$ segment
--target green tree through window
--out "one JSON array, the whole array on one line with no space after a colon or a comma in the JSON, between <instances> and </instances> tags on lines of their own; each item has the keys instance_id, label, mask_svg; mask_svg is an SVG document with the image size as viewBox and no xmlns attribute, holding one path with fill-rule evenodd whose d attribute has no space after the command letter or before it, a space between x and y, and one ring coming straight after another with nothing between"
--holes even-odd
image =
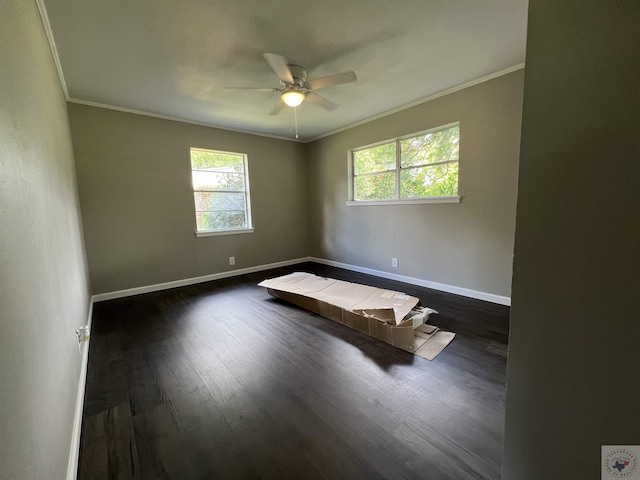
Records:
<instances>
[{"instance_id":1,"label":"green tree through window","mask_svg":"<svg viewBox=\"0 0 640 480\"><path fill-rule=\"evenodd\" d=\"M354 201L378 200L399 200L458 196L458 190L460 129L458 124L412 136L400 138L376 146L352 150L353 170L353 183Z\"/></svg>"},{"instance_id":2,"label":"green tree through window","mask_svg":"<svg viewBox=\"0 0 640 480\"><path fill-rule=\"evenodd\" d=\"M251 228L249 203L248 174L246 166L247 160L244 154L207 150L192 148L191 153L192 179L193 184L197 229L197 233L242 230Z\"/></svg>"}]
</instances>

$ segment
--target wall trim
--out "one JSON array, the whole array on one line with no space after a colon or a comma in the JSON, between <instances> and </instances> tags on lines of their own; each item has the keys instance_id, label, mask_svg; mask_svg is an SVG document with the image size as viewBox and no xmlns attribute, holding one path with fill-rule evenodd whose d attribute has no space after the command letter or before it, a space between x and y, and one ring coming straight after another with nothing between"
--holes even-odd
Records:
<instances>
[{"instance_id":1,"label":"wall trim","mask_svg":"<svg viewBox=\"0 0 640 480\"><path fill-rule=\"evenodd\" d=\"M310 143L315 141L374 121L387 116L395 114L419 105L436 99L494 79L514 72L525 68L525 64L521 63L502 70L470 81L422 98L412 102L364 119L360 121L353 123L347 125L310 139L305 141L305 143Z\"/></svg>"},{"instance_id":2,"label":"wall trim","mask_svg":"<svg viewBox=\"0 0 640 480\"><path fill-rule=\"evenodd\" d=\"M36 4L38 8L49 45L56 68L63 93L66 100L69 99L68 91L64 75L58 53L55 41L49 20L46 8L44 4L44 0L36 0Z\"/></svg>"},{"instance_id":3,"label":"wall trim","mask_svg":"<svg viewBox=\"0 0 640 480\"><path fill-rule=\"evenodd\" d=\"M502 70L470 81L417 100L412 102L350 124L306 140L286 137L265 133L239 129L178 117L101 103L72 98L68 96L61 68L60 73L64 91L68 102L89 106L173 121L240 133L299 143L310 143L315 141L374 121L450 94L480 84L525 68L525 64L521 63ZM57 53L53 55L57 65L59 65ZM55 49L55 43L51 43L53 52ZM53 42L53 36L50 41Z\"/></svg>"},{"instance_id":4,"label":"wall trim","mask_svg":"<svg viewBox=\"0 0 640 480\"><path fill-rule=\"evenodd\" d=\"M180 287L261 271L308 262L314 262L402 282L476 299L507 306L511 306L511 298L509 297L426 280L339 262L316 257L305 257L251 267L173 281L92 295L92 302L98 302Z\"/></svg>"},{"instance_id":5,"label":"wall trim","mask_svg":"<svg viewBox=\"0 0 640 480\"><path fill-rule=\"evenodd\" d=\"M77 480L79 456L79 452L83 414L85 392L88 362L88 356L90 340L82 349L81 364L76 401L72 434L67 472L67 480ZM92 317L93 311L93 305L94 301L92 296L89 302L88 316L86 324L89 328L89 332L91 332Z\"/></svg>"},{"instance_id":6,"label":"wall trim","mask_svg":"<svg viewBox=\"0 0 640 480\"><path fill-rule=\"evenodd\" d=\"M177 122L217 129L219 130L274 139L287 141L297 143L308 143L301 139L292 138L265 133L235 128L212 123L205 122L187 119L180 117L146 111L96 102L83 100L69 97L66 99L70 103L127 113Z\"/></svg>"},{"instance_id":7,"label":"wall trim","mask_svg":"<svg viewBox=\"0 0 640 480\"><path fill-rule=\"evenodd\" d=\"M251 273L310 261L310 256L251 267L221 272L197 277L187 278L179 280L144 286L93 295L93 301L98 302L120 298L185 286Z\"/></svg>"},{"instance_id":8,"label":"wall trim","mask_svg":"<svg viewBox=\"0 0 640 480\"><path fill-rule=\"evenodd\" d=\"M323 264L389 279L420 286L432 289L463 296L507 306L511 306L511 298L504 296L469 289L425 280L373 269L348 264L340 262L313 257L309 257L309 261Z\"/></svg>"}]
</instances>

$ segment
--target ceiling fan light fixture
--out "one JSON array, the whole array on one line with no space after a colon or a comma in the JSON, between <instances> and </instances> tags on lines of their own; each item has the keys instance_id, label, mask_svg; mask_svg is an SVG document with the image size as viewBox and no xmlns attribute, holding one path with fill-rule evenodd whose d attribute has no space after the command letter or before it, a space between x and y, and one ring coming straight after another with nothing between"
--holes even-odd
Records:
<instances>
[{"instance_id":1,"label":"ceiling fan light fixture","mask_svg":"<svg viewBox=\"0 0 640 480\"><path fill-rule=\"evenodd\" d=\"M292 89L293 90L288 90L282 93L281 98L288 106L292 107L296 107L300 105L305 98L305 94L298 90Z\"/></svg>"}]
</instances>

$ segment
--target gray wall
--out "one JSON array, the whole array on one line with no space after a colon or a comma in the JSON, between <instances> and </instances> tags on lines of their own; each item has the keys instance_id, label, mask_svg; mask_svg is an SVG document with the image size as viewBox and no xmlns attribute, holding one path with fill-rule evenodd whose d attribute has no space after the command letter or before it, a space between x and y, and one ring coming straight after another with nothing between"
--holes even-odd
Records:
<instances>
[{"instance_id":1,"label":"gray wall","mask_svg":"<svg viewBox=\"0 0 640 480\"><path fill-rule=\"evenodd\" d=\"M92 287L95 294L189 278L308 256L308 220L307 163L304 157L305 148L302 144L70 103L69 109ZM196 238L189 147L248 153L254 233ZM228 256L236 256L235 268L228 265Z\"/></svg>"},{"instance_id":2,"label":"gray wall","mask_svg":"<svg viewBox=\"0 0 640 480\"><path fill-rule=\"evenodd\" d=\"M80 221L74 163L65 100L35 1L3 0L0 4L0 201L0 478L10 480L61 479L66 477L70 450L81 359L76 346L75 329L87 321L89 302L89 290Z\"/></svg>"},{"instance_id":3,"label":"gray wall","mask_svg":"<svg viewBox=\"0 0 640 480\"><path fill-rule=\"evenodd\" d=\"M640 380L640 327L638 304L640 288L640 118L637 111L640 104L638 48L640 44L640 3L633 1L586 2L579 0L556 2L531 0L530 6L514 265L503 475L505 480L574 479L600 479L600 445L640 444Z\"/></svg>"},{"instance_id":4,"label":"gray wall","mask_svg":"<svg viewBox=\"0 0 640 480\"><path fill-rule=\"evenodd\" d=\"M322 139L309 146L313 255L318 257L421 279L503 296L510 296L523 81L523 70L514 72ZM461 204L438 204L346 207L345 202L348 197L348 166L347 151L353 148L451 123L459 120L461 128L459 192L464 197ZM399 257L399 268L391 269L391 257Z\"/></svg>"}]
</instances>

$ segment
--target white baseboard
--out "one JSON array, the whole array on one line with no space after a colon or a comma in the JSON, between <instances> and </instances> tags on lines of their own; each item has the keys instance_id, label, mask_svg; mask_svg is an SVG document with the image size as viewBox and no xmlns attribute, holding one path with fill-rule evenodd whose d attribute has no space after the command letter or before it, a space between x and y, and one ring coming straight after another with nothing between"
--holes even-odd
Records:
<instances>
[{"instance_id":1,"label":"white baseboard","mask_svg":"<svg viewBox=\"0 0 640 480\"><path fill-rule=\"evenodd\" d=\"M421 279L339 262L315 257L302 257L300 258L246 268L228 271L202 276L189 278L157 284L110 292L93 295L92 301L97 302L131 296L200 283L286 266L307 262L314 262L402 282L450 293L508 306L511 306L511 298L499 295L430 281Z\"/></svg>"},{"instance_id":2,"label":"white baseboard","mask_svg":"<svg viewBox=\"0 0 640 480\"><path fill-rule=\"evenodd\" d=\"M83 414L84 400L88 362L89 345L87 344L82 347L81 364L76 401L73 427L67 473L67 480L76 480L78 467L80 440ZM90 333L91 329L93 306L93 299L90 299L88 315L86 324L89 328Z\"/></svg>"},{"instance_id":3,"label":"white baseboard","mask_svg":"<svg viewBox=\"0 0 640 480\"><path fill-rule=\"evenodd\" d=\"M511 298L509 297L488 293L450 285L433 282L425 280L372 269L314 257L310 257L306 260L319 263L380 277L420 286L432 289L486 301L507 306L511 306Z\"/></svg>"},{"instance_id":4,"label":"white baseboard","mask_svg":"<svg viewBox=\"0 0 640 480\"><path fill-rule=\"evenodd\" d=\"M92 300L96 302L120 298L185 286L251 273L310 261L310 256L301 258L289 260L268 264L228 271L202 276L183 279L174 281L128 289L110 292L93 295Z\"/></svg>"}]
</instances>

